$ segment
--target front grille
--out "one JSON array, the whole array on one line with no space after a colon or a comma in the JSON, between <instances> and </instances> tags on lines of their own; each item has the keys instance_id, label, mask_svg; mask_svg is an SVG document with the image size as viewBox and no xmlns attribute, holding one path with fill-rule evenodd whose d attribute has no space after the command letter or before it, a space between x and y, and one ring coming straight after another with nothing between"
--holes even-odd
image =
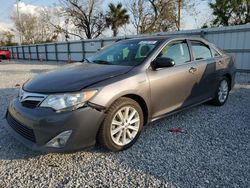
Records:
<instances>
[{"instance_id":1,"label":"front grille","mask_svg":"<svg viewBox=\"0 0 250 188\"><path fill-rule=\"evenodd\" d=\"M23 101L22 104L23 106L29 108L33 108L37 107L40 102L41 101L36 101L26 100L28 101Z\"/></svg>"},{"instance_id":2,"label":"front grille","mask_svg":"<svg viewBox=\"0 0 250 188\"><path fill-rule=\"evenodd\" d=\"M34 131L31 129L27 127L20 123L16 120L8 113L7 116L7 120L9 124L14 130L25 138L33 142L36 142L36 137L35 139Z\"/></svg>"}]
</instances>

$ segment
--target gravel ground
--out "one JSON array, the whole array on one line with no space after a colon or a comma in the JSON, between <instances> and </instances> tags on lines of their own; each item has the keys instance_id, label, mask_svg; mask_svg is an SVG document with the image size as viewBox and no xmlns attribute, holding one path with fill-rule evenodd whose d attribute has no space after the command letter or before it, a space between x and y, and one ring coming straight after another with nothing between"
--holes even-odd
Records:
<instances>
[{"instance_id":1,"label":"gravel ground","mask_svg":"<svg viewBox=\"0 0 250 188\"><path fill-rule=\"evenodd\" d=\"M31 151L11 137L5 130L0 122L0 187L139 187L250 187L250 74L244 73L238 73L236 86L231 93L228 102L222 107L215 107L204 104L160 120L145 127L139 139L133 147L125 151L117 153L108 152L98 147L70 154L43 154ZM45 70L56 68L59 64L52 64L36 62L32 64L24 62L12 62L0 63L0 117L3 117L9 100L15 96L18 90L15 84L22 84L33 75ZM180 126L187 133L174 133L167 130Z\"/></svg>"}]
</instances>

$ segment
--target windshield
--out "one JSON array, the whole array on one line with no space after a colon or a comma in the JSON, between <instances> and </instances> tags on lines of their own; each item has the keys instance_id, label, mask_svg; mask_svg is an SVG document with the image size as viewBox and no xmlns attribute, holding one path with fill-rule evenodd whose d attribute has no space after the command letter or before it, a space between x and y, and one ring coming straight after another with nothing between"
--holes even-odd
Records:
<instances>
[{"instance_id":1,"label":"windshield","mask_svg":"<svg viewBox=\"0 0 250 188\"><path fill-rule=\"evenodd\" d=\"M130 40L119 42L109 47L104 49L97 53L93 56L87 59L88 62L91 63L103 64L112 65L134 66L141 64L155 48L159 45L161 41L158 39L154 40L144 39L137 39L133 40Z\"/></svg>"}]
</instances>

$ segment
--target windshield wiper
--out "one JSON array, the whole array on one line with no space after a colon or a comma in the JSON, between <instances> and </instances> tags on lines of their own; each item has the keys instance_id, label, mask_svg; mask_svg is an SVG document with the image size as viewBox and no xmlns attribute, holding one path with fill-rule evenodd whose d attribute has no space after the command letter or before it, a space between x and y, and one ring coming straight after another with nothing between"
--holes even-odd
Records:
<instances>
[{"instance_id":1,"label":"windshield wiper","mask_svg":"<svg viewBox=\"0 0 250 188\"><path fill-rule=\"evenodd\" d=\"M81 61L83 62L92 63L89 59L85 58Z\"/></svg>"},{"instance_id":2,"label":"windshield wiper","mask_svg":"<svg viewBox=\"0 0 250 188\"><path fill-rule=\"evenodd\" d=\"M99 64L105 64L109 65L110 63L110 62L103 60L95 60L92 62Z\"/></svg>"}]
</instances>

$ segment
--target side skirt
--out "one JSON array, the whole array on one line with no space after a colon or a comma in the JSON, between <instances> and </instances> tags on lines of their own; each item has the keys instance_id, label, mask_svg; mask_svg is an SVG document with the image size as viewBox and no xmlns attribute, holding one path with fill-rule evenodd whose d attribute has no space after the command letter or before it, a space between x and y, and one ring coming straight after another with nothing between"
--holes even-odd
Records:
<instances>
[{"instance_id":1,"label":"side skirt","mask_svg":"<svg viewBox=\"0 0 250 188\"><path fill-rule=\"evenodd\" d=\"M167 117L171 115L175 114L182 111L186 110L195 106L197 106L204 103L209 101L213 99L211 98L213 97L209 98L198 103L192 105L177 109L171 112L169 112L165 114L161 115L151 119L150 122L150 123L161 119L165 117Z\"/></svg>"}]
</instances>

